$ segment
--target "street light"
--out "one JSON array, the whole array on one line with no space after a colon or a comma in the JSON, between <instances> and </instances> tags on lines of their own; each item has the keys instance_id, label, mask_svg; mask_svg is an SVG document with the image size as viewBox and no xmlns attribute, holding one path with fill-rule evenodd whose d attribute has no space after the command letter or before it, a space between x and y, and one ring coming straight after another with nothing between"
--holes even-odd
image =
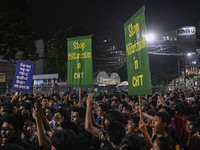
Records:
<instances>
[{"instance_id":1,"label":"street light","mask_svg":"<svg viewBox=\"0 0 200 150\"><path fill-rule=\"evenodd\" d=\"M156 37L155 38L155 34L152 33L146 34L145 38L146 37L147 42L151 42L155 41Z\"/></svg>"},{"instance_id":2,"label":"street light","mask_svg":"<svg viewBox=\"0 0 200 150\"><path fill-rule=\"evenodd\" d=\"M192 53L187 53L187 56L192 56Z\"/></svg>"},{"instance_id":3,"label":"street light","mask_svg":"<svg viewBox=\"0 0 200 150\"><path fill-rule=\"evenodd\" d=\"M195 53L193 52L189 52L188 51L187 56L191 57L189 56L195 55Z\"/></svg>"},{"instance_id":4,"label":"street light","mask_svg":"<svg viewBox=\"0 0 200 150\"><path fill-rule=\"evenodd\" d=\"M193 63L195 66L196 62L197 61L192 61L192 65Z\"/></svg>"}]
</instances>

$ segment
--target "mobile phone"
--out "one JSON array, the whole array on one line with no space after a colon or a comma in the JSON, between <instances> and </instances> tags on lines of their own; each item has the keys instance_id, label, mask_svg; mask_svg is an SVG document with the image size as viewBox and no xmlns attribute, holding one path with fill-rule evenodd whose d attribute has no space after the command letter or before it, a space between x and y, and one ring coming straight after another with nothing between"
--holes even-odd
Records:
<instances>
[{"instance_id":1,"label":"mobile phone","mask_svg":"<svg viewBox=\"0 0 200 150\"><path fill-rule=\"evenodd\" d=\"M159 95L159 92L155 92L156 95Z\"/></svg>"},{"instance_id":2,"label":"mobile phone","mask_svg":"<svg viewBox=\"0 0 200 150\"><path fill-rule=\"evenodd\" d=\"M19 95L18 94L18 92L15 92L15 96Z\"/></svg>"}]
</instances>

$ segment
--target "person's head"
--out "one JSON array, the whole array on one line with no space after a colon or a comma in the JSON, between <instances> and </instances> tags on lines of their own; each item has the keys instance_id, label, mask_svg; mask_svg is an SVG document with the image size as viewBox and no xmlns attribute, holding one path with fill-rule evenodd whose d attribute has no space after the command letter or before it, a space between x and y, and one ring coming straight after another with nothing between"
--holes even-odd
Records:
<instances>
[{"instance_id":1,"label":"person's head","mask_svg":"<svg viewBox=\"0 0 200 150\"><path fill-rule=\"evenodd\" d=\"M25 101L26 102L31 103L31 105L35 105L34 104L36 101L37 100L32 97L27 97Z\"/></svg>"},{"instance_id":2,"label":"person's head","mask_svg":"<svg viewBox=\"0 0 200 150\"><path fill-rule=\"evenodd\" d=\"M82 101L83 100L85 103L87 99L87 95L83 95Z\"/></svg>"},{"instance_id":3,"label":"person's head","mask_svg":"<svg viewBox=\"0 0 200 150\"><path fill-rule=\"evenodd\" d=\"M54 110L52 108L48 107L46 107L45 110L45 114L48 121L51 121L53 119L54 115Z\"/></svg>"},{"instance_id":4,"label":"person's head","mask_svg":"<svg viewBox=\"0 0 200 150\"><path fill-rule=\"evenodd\" d=\"M164 132L166 132L166 128L167 128L171 121L171 119L168 113L166 112L159 112L155 114L152 124L152 128L155 133L160 134Z\"/></svg>"},{"instance_id":5,"label":"person's head","mask_svg":"<svg viewBox=\"0 0 200 150\"><path fill-rule=\"evenodd\" d=\"M186 117L190 115L194 115L195 114L194 107L190 106L186 106L182 111L181 115L185 118Z\"/></svg>"},{"instance_id":6,"label":"person's head","mask_svg":"<svg viewBox=\"0 0 200 150\"><path fill-rule=\"evenodd\" d=\"M67 108L72 108L74 104L73 101L67 101Z\"/></svg>"},{"instance_id":7,"label":"person's head","mask_svg":"<svg viewBox=\"0 0 200 150\"><path fill-rule=\"evenodd\" d=\"M104 119L105 123L104 121L105 126L106 126L110 125L108 124L114 121L118 121L124 124L125 122L125 118L123 114L119 111L114 109L111 109L107 111L105 117L105 121Z\"/></svg>"},{"instance_id":8,"label":"person's head","mask_svg":"<svg viewBox=\"0 0 200 150\"><path fill-rule=\"evenodd\" d=\"M194 115L190 115L186 117L186 121L185 130L187 134L191 135L197 132L197 129L195 125L196 116Z\"/></svg>"},{"instance_id":9,"label":"person's head","mask_svg":"<svg viewBox=\"0 0 200 150\"><path fill-rule=\"evenodd\" d=\"M142 100L142 111L145 112L147 108L148 104L149 103L145 100Z\"/></svg>"},{"instance_id":10,"label":"person's head","mask_svg":"<svg viewBox=\"0 0 200 150\"><path fill-rule=\"evenodd\" d=\"M8 115L12 114L12 111L8 109L3 109L1 113L1 116L4 117L8 116Z\"/></svg>"},{"instance_id":11,"label":"person's head","mask_svg":"<svg viewBox=\"0 0 200 150\"><path fill-rule=\"evenodd\" d=\"M128 119L128 122L126 126L126 134L132 134L133 133L138 134L139 130L139 125L140 117L136 115L130 115Z\"/></svg>"},{"instance_id":12,"label":"person's head","mask_svg":"<svg viewBox=\"0 0 200 150\"><path fill-rule=\"evenodd\" d=\"M77 125L80 126L84 124L86 111L85 108L81 107L74 107L71 112L71 122L72 122Z\"/></svg>"},{"instance_id":13,"label":"person's head","mask_svg":"<svg viewBox=\"0 0 200 150\"><path fill-rule=\"evenodd\" d=\"M120 150L145 150L145 141L144 137L140 137L140 136L133 134L129 134L131 135L127 135L122 141L120 145Z\"/></svg>"},{"instance_id":14,"label":"person's head","mask_svg":"<svg viewBox=\"0 0 200 150\"><path fill-rule=\"evenodd\" d=\"M111 107L114 109L115 108L117 108L118 104L118 103L117 99L113 99L111 103Z\"/></svg>"},{"instance_id":15,"label":"person's head","mask_svg":"<svg viewBox=\"0 0 200 150\"><path fill-rule=\"evenodd\" d=\"M128 103L129 101L129 97L127 96L125 96L124 101Z\"/></svg>"},{"instance_id":16,"label":"person's head","mask_svg":"<svg viewBox=\"0 0 200 150\"><path fill-rule=\"evenodd\" d=\"M47 105L48 107L48 98L47 97L43 97L41 101L41 104L44 109Z\"/></svg>"},{"instance_id":17,"label":"person's head","mask_svg":"<svg viewBox=\"0 0 200 150\"><path fill-rule=\"evenodd\" d=\"M12 114L14 115L9 115L3 119L3 123L1 127L1 131L2 141L4 144L7 143L11 143L15 142L15 140L19 138L20 136L21 138L21 134L23 129L24 122L22 116L17 114Z\"/></svg>"},{"instance_id":18,"label":"person's head","mask_svg":"<svg viewBox=\"0 0 200 150\"><path fill-rule=\"evenodd\" d=\"M181 106L177 104L172 104L175 106L171 108L174 109L175 113L175 115L180 115L180 114L182 110Z\"/></svg>"},{"instance_id":19,"label":"person's head","mask_svg":"<svg viewBox=\"0 0 200 150\"><path fill-rule=\"evenodd\" d=\"M79 148L79 142L77 136L72 130L68 129L67 130L63 130L54 132L53 136L51 138L52 150L78 150Z\"/></svg>"},{"instance_id":20,"label":"person's head","mask_svg":"<svg viewBox=\"0 0 200 150\"><path fill-rule=\"evenodd\" d=\"M14 113L15 109L15 105L12 103L6 103L2 105L3 107L2 108L2 112L9 112L6 114L9 114Z\"/></svg>"},{"instance_id":21,"label":"person's head","mask_svg":"<svg viewBox=\"0 0 200 150\"><path fill-rule=\"evenodd\" d=\"M24 117L23 115L24 123L23 130L24 136L29 138L35 133L36 129L36 124L35 119L31 116L25 115Z\"/></svg>"},{"instance_id":22,"label":"person's head","mask_svg":"<svg viewBox=\"0 0 200 150\"><path fill-rule=\"evenodd\" d=\"M134 110L137 111L139 111L139 101L137 100L135 100L134 106Z\"/></svg>"},{"instance_id":23,"label":"person's head","mask_svg":"<svg viewBox=\"0 0 200 150\"><path fill-rule=\"evenodd\" d=\"M120 102L119 102L118 106L118 110L121 111L122 111L124 104L128 102L122 101Z\"/></svg>"},{"instance_id":24,"label":"person's head","mask_svg":"<svg viewBox=\"0 0 200 150\"><path fill-rule=\"evenodd\" d=\"M52 96L55 101L57 102L59 99L59 95L57 94L53 94Z\"/></svg>"},{"instance_id":25,"label":"person's head","mask_svg":"<svg viewBox=\"0 0 200 150\"><path fill-rule=\"evenodd\" d=\"M160 137L156 139L153 144L153 150L176 150L176 146L174 142L170 139L167 137Z\"/></svg>"},{"instance_id":26,"label":"person's head","mask_svg":"<svg viewBox=\"0 0 200 150\"><path fill-rule=\"evenodd\" d=\"M146 119L147 123L148 126L151 127L152 127L152 119L151 119L147 117ZM152 110L151 110L147 112L148 115L155 116L156 111Z\"/></svg>"},{"instance_id":27,"label":"person's head","mask_svg":"<svg viewBox=\"0 0 200 150\"><path fill-rule=\"evenodd\" d=\"M99 104L96 109L96 112L99 119L100 117L105 115L105 114L108 109L107 105L105 103L103 104Z\"/></svg>"},{"instance_id":28,"label":"person's head","mask_svg":"<svg viewBox=\"0 0 200 150\"><path fill-rule=\"evenodd\" d=\"M155 100L153 100L149 103L151 108L153 108L157 106L157 101Z\"/></svg>"},{"instance_id":29,"label":"person's head","mask_svg":"<svg viewBox=\"0 0 200 150\"><path fill-rule=\"evenodd\" d=\"M167 106L161 106L159 110L159 112L168 112L169 107Z\"/></svg>"},{"instance_id":30,"label":"person's head","mask_svg":"<svg viewBox=\"0 0 200 150\"><path fill-rule=\"evenodd\" d=\"M76 133L77 135L79 133L78 128L74 123L68 121L64 121L62 122L58 125L57 130L61 130L70 129Z\"/></svg>"},{"instance_id":31,"label":"person's head","mask_svg":"<svg viewBox=\"0 0 200 150\"><path fill-rule=\"evenodd\" d=\"M52 108L55 104L55 100L53 99L49 99L48 106Z\"/></svg>"},{"instance_id":32,"label":"person's head","mask_svg":"<svg viewBox=\"0 0 200 150\"><path fill-rule=\"evenodd\" d=\"M123 138L125 137L126 133L125 126L121 123L117 121L113 121L115 122L111 122L108 126L107 131L107 139L111 144L113 147L118 146L119 146Z\"/></svg>"},{"instance_id":33,"label":"person's head","mask_svg":"<svg viewBox=\"0 0 200 150\"><path fill-rule=\"evenodd\" d=\"M131 113L132 109L132 107L126 103L126 104L123 105L122 112L123 113L127 115L129 115Z\"/></svg>"},{"instance_id":34,"label":"person's head","mask_svg":"<svg viewBox=\"0 0 200 150\"><path fill-rule=\"evenodd\" d=\"M23 102L20 106L19 111L20 112L22 116L26 114L31 114L31 104L27 102Z\"/></svg>"},{"instance_id":35,"label":"person's head","mask_svg":"<svg viewBox=\"0 0 200 150\"><path fill-rule=\"evenodd\" d=\"M55 111L54 117L54 121L58 122L57 121L59 122L57 123L59 123L65 120L69 120L69 118L67 110L63 109L64 108L59 108L59 109Z\"/></svg>"},{"instance_id":36,"label":"person's head","mask_svg":"<svg viewBox=\"0 0 200 150\"><path fill-rule=\"evenodd\" d=\"M167 106L161 106L159 110L159 112L167 112L171 118L174 118L175 114L175 111L169 107Z\"/></svg>"},{"instance_id":37,"label":"person's head","mask_svg":"<svg viewBox=\"0 0 200 150\"><path fill-rule=\"evenodd\" d=\"M118 95L116 94L114 94L112 98L114 100L118 99Z\"/></svg>"},{"instance_id":38,"label":"person's head","mask_svg":"<svg viewBox=\"0 0 200 150\"><path fill-rule=\"evenodd\" d=\"M192 97L190 97L186 98L186 99L189 105L192 105L192 101L193 102L196 100Z\"/></svg>"}]
</instances>

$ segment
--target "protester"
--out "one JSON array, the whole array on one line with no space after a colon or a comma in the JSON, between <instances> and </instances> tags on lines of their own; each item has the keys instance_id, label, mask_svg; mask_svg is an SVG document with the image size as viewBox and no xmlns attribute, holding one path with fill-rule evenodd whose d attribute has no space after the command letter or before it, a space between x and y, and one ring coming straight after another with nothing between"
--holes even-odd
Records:
<instances>
[{"instance_id":1,"label":"protester","mask_svg":"<svg viewBox=\"0 0 200 150\"><path fill-rule=\"evenodd\" d=\"M84 149L92 150L105 149L117 149L126 150L134 148L140 150L146 149L177 150L193 150L200 149L200 138L199 134L200 128L199 110L200 91L194 90L182 90L171 92L167 92L163 94L159 92L153 92L153 94L147 97L142 97L142 111L139 106L139 100L137 96L131 96L126 93L117 94L112 92L110 95L100 96L94 98L92 94L83 93L80 101L77 95L66 92L66 94L43 94L39 91L31 95L19 93L19 95L9 94L9 99L1 101L0 121L1 129L1 136L0 141L2 149L16 145L16 148L27 149L38 149L42 150L57 149L55 150L64 149ZM141 111L144 116L140 116Z\"/></svg>"}]
</instances>

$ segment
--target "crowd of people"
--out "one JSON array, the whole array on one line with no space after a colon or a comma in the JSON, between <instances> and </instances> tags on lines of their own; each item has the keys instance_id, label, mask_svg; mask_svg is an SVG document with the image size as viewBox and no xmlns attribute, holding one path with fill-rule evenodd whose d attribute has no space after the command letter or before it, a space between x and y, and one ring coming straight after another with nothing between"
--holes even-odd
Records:
<instances>
[{"instance_id":1,"label":"crowd of people","mask_svg":"<svg viewBox=\"0 0 200 150\"><path fill-rule=\"evenodd\" d=\"M200 90L192 89L186 90L176 89L175 91L159 92L155 92L151 95L141 96L141 106L140 108L138 96L130 96L127 92L107 94L101 94L95 98L91 93L82 92L81 97L77 94L71 94L67 92L64 94L43 94L39 92L32 94L13 93L2 96L0 102L1 106L0 111L0 125L1 127L0 142L2 150L54 150L139 150L200 150L200 119L199 115L200 107Z\"/></svg>"}]
</instances>

